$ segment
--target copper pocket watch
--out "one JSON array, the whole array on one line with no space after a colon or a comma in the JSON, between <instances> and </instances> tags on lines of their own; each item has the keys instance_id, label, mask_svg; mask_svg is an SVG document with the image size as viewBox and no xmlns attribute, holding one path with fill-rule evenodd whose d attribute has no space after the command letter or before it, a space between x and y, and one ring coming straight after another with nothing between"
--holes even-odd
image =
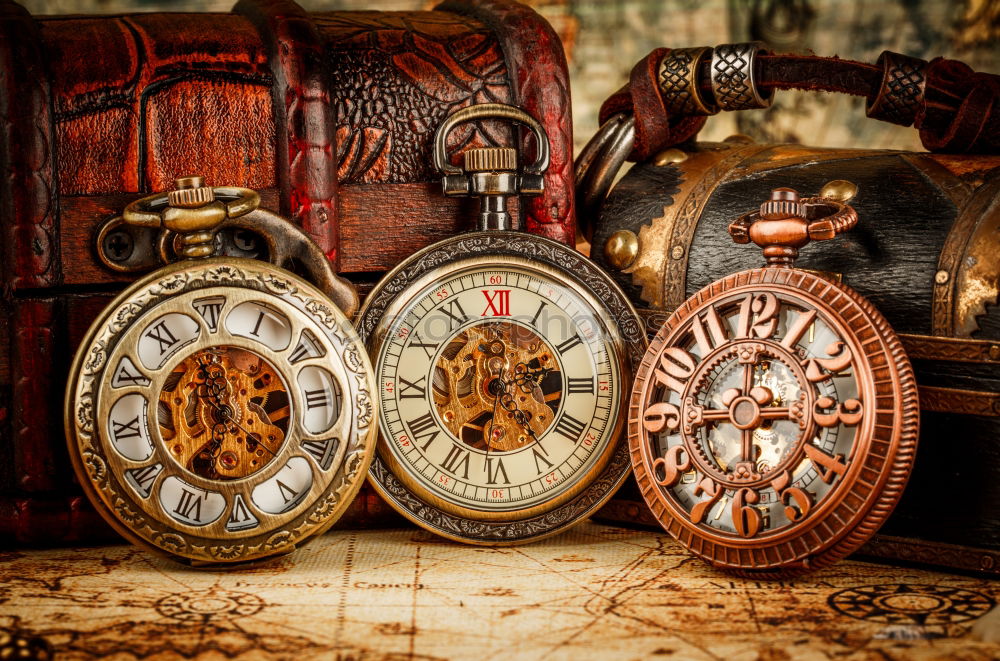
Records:
<instances>
[{"instance_id":1,"label":"copper pocket watch","mask_svg":"<svg viewBox=\"0 0 1000 661\"><path fill-rule=\"evenodd\" d=\"M480 544L525 543L561 531L597 509L622 482L630 466L623 434L627 389L646 344L641 323L626 297L610 279L581 254L555 241L512 230L506 197L539 194L548 160L548 141L541 124L517 108L498 104L482 104L457 111L442 124L435 137L434 164L442 174L445 195L481 197L479 231L444 240L420 251L386 275L367 298L356 324L368 347L377 375L380 440L369 480L392 506L422 527L451 539ZM463 169L447 163L445 145L448 133L460 123L488 118L504 119L528 127L534 134L538 156L533 164L519 169L516 150L507 148L466 149Z\"/></svg>"},{"instance_id":2,"label":"copper pocket watch","mask_svg":"<svg viewBox=\"0 0 1000 661\"><path fill-rule=\"evenodd\" d=\"M293 224L258 207L259 196L249 189L205 187L198 176L179 180L177 190L136 200L98 232L98 251L104 263L120 271L135 271L168 262L123 291L94 321L75 356L67 387L65 418L69 452L83 488L102 516L130 540L191 563L224 563L256 559L289 551L334 523L359 489L374 451L373 373L363 346L347 317L358 304L354 289L333 273L319 248ZM296 262L309 270L318 287L285 269L257 259L211 256L232 243L233 231L252 232L264 238L266 257L276 264ZM237 234L237 245L251 242Z\"/></svg>"},{"instance_id":3,"label":"copper pocket watch","mask_svg":"<svg viewBox=\"0 0 1000 661\"><path fill-rule=\"evenodd\" d=\"M897 503L912 467L918 432L918 398L912 369L897 336L873 305L853 290L820 274L793 267L799 249L809 242L828 239L854 226L858 217L851 207L825 198L801 198L791 189L777 189L760 210L742 216L728 228L736 243L753 242L764 249L766 267L737 273L709 285L680 305L655 336L639 368L632 392L628 434L636 480L652 512L671 535L714 566L747 574L776 576L824 566L857 548L876 531Z\"/></svg>"}]
</instances>

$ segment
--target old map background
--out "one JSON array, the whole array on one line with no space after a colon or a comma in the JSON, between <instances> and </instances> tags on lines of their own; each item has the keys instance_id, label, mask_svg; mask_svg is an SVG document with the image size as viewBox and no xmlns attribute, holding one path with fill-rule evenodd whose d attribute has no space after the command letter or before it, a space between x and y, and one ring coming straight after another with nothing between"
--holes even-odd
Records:
<instances>
[{"instance_id":1,"label":"old map background","mask_svg":"<svg viewBox=\"0 0 1000 661\"><path fill-rule=\"evenodd\" d=\"M794 582L761 582L731 578L714 571L663 535L587 523L565 535L535 545L501 549L460 546L415 530L332 532L292 554L255 567L229 571L190 570L131 546L16 552L0 555L0 629L61 659L270 658L548 660L659 658L732 661L800 659L1000 659L1000 645L976 641L969 631L1000 599L1000 584L981 579L849 561Z\"/></svg>"}]
</instances>

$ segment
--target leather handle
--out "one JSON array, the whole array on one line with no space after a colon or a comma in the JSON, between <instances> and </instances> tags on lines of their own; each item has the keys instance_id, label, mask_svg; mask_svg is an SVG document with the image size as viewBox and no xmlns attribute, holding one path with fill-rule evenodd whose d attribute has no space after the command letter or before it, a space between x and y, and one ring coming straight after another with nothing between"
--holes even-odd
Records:
<instances>
[{"instance_id":1,"label":"leather handle","mask_svg":"<svg viewBox=\"0 0 1000 661\"><path fill-rule=\"evenodd\" d=\"M620 112L634 114L636 139L630 160L644 160L663 149L694 138L705 122L703 118L719 111L767 107L775 90L797 89L865 96L867 116L906 126L913 125L919 130L922 143L928 150L958 153L994 153L1000 151L1000 76L976 72L962 62L940 58L927 61L884 50L875 65L832 57L769 53L761 44L727 44L713 48L657 49L641 60L632 71L629 84L604 102L599 116L602 124Z\"/></svg>"}]
</instances>

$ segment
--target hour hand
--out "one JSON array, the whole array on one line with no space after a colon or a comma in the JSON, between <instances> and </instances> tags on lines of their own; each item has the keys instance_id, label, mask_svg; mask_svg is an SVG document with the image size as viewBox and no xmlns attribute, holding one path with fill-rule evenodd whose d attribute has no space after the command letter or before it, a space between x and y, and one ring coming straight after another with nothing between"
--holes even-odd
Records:
<instances>
[{"instance_id":1,"label":"hour hand","mask_svg":"<svg viewBox=\"0 0 1000 661\"><path fill-rule=\"evenodd\" d=\"M518 385L523 385L528 382L534 385L538 385L547 374L555 370L555 368L546 367L530 368L522 362L515 367L515 380Z\"/></svg>"}]
</instances>

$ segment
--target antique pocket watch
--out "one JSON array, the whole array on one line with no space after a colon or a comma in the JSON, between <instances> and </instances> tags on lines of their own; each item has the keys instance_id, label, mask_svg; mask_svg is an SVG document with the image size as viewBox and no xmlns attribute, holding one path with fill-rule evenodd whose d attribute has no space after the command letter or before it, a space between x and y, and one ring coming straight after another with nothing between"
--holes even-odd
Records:
<instances>
[{"instance_id":1,"label":"antique pocket watch","mask_svg":"<svg viewBox=\"0 0 1000 661\"><path fill-rule=\"evenodd\" d=\"M335 275L318 247L298 227L258 207L259 195L248 189L205 187L198 176L178 180L178 189L135 201L97 233L100 258L119 271L135 271L179 255L181 259L147 274L120 294L94 321L75 356L67 387L65 418L69 452L83 488L99 512L126 538L191 563L227 563L261 558L291 550L336 522L358 490L374 453L373 374L364 347L346 316L358 305L354 289ZM279 266L246 257L212 257L237 231L253 231L263 238L268 259L276 263L296 263L309 270L317 287Z\"/></svg>"},{"instance_id":2,"label":"antique pocket watch","mask_svg":"<svg viewBox=\"0 0 1000 661\"><path fill-rule=\"evenodd\" d=\"M666 530L689 549L717 567L746 574L775 576L824 566L854 550L876 531L898 501L913 464L918 428L918 399L912 368L895 333L873 305L850 288L818 273L793 268L799 249L811 241L830 239L854 226L858 217L851 207L825 198L801 198L791 189L776 189L758 211L743 215L728 228L736 243L754 242L763 249L766 267L737 273L706 286L678 307L655 336L638 370L632 394L628 434L636 478L647 504Z\"/></svg>"},{"instance_id":3,"label":"antique pocket watch","mask_svg":"<svg viewBox=\"0 0 1000 661\"><path fill-rule=\"evenodd\" d=\"M460 110L443 122L435 137L434 164L442 174L445 195L481 197L479 231L444 240L420 251L386 275L367 298L356 324L376 367L380 438L369 481L397 510L426 529L455 540L482 544L523 543L560 531L594 511L616 490L630 467L623 435L627 388L646 343L641 323L626 297L610 279L581 254L555 241L512 230L505 197L540 193L548 158L547 138L540 124L521 110L498 104L483 104ZM460 123L495 117L524 125L533 132L538 154L534 164L519 169L514 148L466 149L463 170L446 162L445 142L449 131Z\"/></svg>"}]
</instances>

